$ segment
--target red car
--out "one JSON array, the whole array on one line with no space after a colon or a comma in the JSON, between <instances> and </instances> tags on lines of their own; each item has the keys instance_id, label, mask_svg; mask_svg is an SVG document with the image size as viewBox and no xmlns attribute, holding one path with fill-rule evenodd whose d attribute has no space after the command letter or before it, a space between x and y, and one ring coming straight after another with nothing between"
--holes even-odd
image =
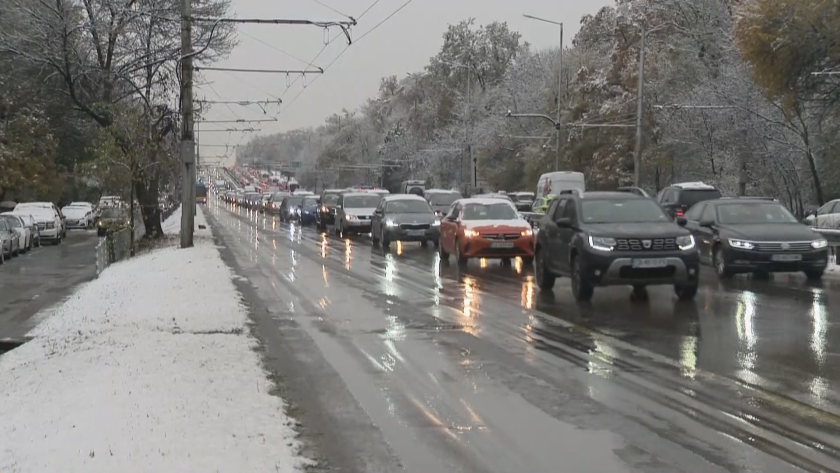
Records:
<instances>
[{"instance_id":1,"label":"red car","mask_svg":"<svg viewBox=\"0 0 840 473\"><path fill-rule=\"evenodd\" d=\"M456 201L450 208L449 212L441 221L439 250L442 259L448 260L450 254L454 255L460 264L466 264L470 258L489 258L500 259L504 262L509 262L511 258L522 257L523 262L530 264L533 260L535 240L530 224L520 216L513 204L506 199L486 198L469 198Z\"/></svg>"}]
</instances>

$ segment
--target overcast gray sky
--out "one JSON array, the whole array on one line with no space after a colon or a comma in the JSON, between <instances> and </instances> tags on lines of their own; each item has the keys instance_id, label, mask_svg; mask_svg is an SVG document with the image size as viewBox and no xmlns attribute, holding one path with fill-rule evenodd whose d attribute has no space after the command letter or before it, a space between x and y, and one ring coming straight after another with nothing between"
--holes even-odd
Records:
<instances>
[{"instance_id":1,"label":"overcast gray sky","mask_svg":"<svg viewBox=\"0 0 840 473\"><path fill-rule=\"evenodd\" d=\"M280 114L273 105L265 116L257 107L248 107L215 105L206 118L210 120L277 118L277 122L250 125L265 134L322 124L327 116L344 108L354 109L377 92L380 78L389 75L404 77L407 73L421 70L440 48L447 25L472 17L480 24L506 20L511 29L521 32L524 40L539 49L559 44L559 27L523 18L527 14L565 23L565 44L569 46L583 15L593 13L614 0L414 0L403 9L349 49L318 78L308 76L306 89L301 79L288 88L286 76L208 71L203 73L209 84L197 87L196 97L211 100L261 100L283 97ZM321 51L314 65L326 68L347 46L345 38L338 38L324 49L324 30L311 26L239 25L239 44L227 60L213 66L238 68L303 69ZM232 0L235 13L238 18L283 18L325 20L346 19L314 0ZM351 31L354 39L363 35L399 8L407 0L379 0ZM377 0L318 0L340 12L357 18ZM246 142L254 134L200 132L201 145L233 145ZM225 148L202 146L201 154L208 157L225 154ZM200 124L200 129L243 128L242 124ZM333 27L330 32L331 37L341 32Z\"/></svg>"}]
</instances>

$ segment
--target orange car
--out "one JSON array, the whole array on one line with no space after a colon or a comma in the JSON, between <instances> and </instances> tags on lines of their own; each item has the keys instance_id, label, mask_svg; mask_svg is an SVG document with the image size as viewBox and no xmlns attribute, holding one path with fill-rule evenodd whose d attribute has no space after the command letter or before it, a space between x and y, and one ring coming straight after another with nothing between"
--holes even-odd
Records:
<instances>
[{"instance_id":1,"label":"orange car","mask_svg":"<svg viewBox=\"0 0 840 473\"><path fill-rule=\"evenodd\" d=\"M533 262L535 240L530 224L520 216L513 204L508 199L486 198L469 198L456 201L451 207L446 217L441 220L439 251L442 259L448 260L450 254L454 255L460 264L466 264L470 258L494 258L509 262L510 258L521 257L525 263Z\"/></svg>"}]
</instances>

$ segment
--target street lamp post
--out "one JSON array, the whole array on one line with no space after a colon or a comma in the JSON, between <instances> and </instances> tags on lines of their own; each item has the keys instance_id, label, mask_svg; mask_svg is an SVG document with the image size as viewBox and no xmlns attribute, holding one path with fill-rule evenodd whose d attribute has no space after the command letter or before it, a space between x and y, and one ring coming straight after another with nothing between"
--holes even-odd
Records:
<instances>
[{"instance_id":1,"label":"street lamp post","mask_svg":"<svg viewBox=\"0 0 840 473\"><path fill-rule=\"evenodd\" d=\"M560 26L560 46L559 57L558 76L557 107L557 116L555 124L556 133L555 164L555 171L560 171L561 145L561 107L560 96L562 89L563 48L564 23L558 22L537 17L531 15L523 14L525 18L552 24Z\"/></svg>"}]
</instances>

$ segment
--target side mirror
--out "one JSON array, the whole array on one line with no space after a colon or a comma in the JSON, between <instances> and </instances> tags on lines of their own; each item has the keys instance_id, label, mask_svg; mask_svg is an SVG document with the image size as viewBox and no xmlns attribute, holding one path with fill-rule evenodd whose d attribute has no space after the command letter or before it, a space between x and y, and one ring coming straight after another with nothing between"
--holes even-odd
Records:
<instances>
[{"instance_id":1,"label":"side mirror","mask_svg":"<svg viewBox=\"0 0 840 473\"><path fill-rule=\"evenodd\" d=\"M710 219L704 219L699 221L699 225L702 227L712 228L714 225L714 221Z\"/></svg>"},{"instance_id":2,"label":"side mirror","mask_svg":"<svg viewBox=\"0 0 840 473\"><path fill-rule=\"evenodd\" d=\"M816 217L817 215L817 210L811 210L808 214L808 216L812 217Z\"/></svg>"},{"instance_id":3,"label":"side mirror","mask_svg":"<svg viewBox=\"0 0 840 473\"><path fill-rule=\"evenodd\" d=\"M376 209L374 213L374 214L378 216L382 216L384 215L384 211L380 209Z\"/></svg>"},{"instance_id":4,"label":"side mirror","mask_svg":"<svg viewBox=\"0 0 840 473\"><path fill-rule=\"evenodd\" d=\"M572 224L571 219L562 217L555 220L555 224L559 227L564 228L571 228Z\"/></svg>"},{"instance_id":5,"label":"side mirror","mask_svg":"<svg viewBox=\"0 0 840 473\"><path fill-rule=\"evenodd\" d=\"M679 226L683 227L686 226L688 221L687 220L685 217L678 217L676 218L676 222Z\"/></svg>"}]
</instances>

